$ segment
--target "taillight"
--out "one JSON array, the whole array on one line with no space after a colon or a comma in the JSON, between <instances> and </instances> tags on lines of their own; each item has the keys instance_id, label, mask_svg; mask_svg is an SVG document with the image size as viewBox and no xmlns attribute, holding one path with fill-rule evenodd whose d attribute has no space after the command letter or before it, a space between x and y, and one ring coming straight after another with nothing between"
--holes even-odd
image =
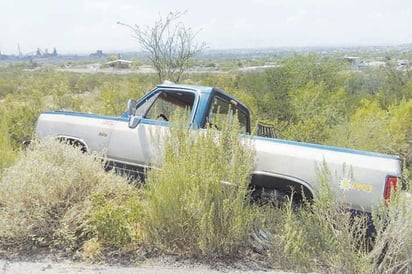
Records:
<instances>
[{"instance_id":1,"label":"taillight","mask_svg":"<svg viewBox=\"0 0 412 274\"><path fill-rule=\"evenodd\" d=\"M384 198L386 201L387 202L389 201L391 194L392 193L396 191L397 189L398 178L394 176L387 176L385 184L384 193Z\"/></svg>"}]
</instances>

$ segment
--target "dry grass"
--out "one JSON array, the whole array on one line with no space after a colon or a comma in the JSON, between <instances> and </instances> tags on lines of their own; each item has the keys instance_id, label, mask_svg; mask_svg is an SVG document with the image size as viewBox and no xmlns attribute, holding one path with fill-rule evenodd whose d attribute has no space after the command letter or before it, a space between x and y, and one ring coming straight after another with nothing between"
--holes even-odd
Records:
<instances>
[{"instance_id":1,"label":"dry grass","mask_svg":"<svg viewBox=\"0 0 412 274\"><path fill-rule=\"evenodd\" d=\"M83 258L94 262L105 260L108 251L115 250L119 254L139 250L143 247L150 250L155 249L180 256L218 258L234 258L259 252L259 260L278 268L286 270L344 273L408 273L412 271L410 256L412 249L412 220L410 206L411 196L406 192L399 195L391 201L390 207L377 209L374 216L377 233L373 247L369 250L365 249L364 218L353 218L333 196L329 187L330 174L325 168L318 174L323 186L312 204L306 204L297 210L291 203L278 207L262 207L258 209L249 203L248 181L254 155L253 151L239 142L238 134L227 130L220 133L209 131L193 136L184 128L174 128L166 142L163 169L150 171L147 185L140 189L128 183L125 178L103 171L102 162L94 155L85 154L64 144L49 140L36 143L17 158L15 165L5 170L0 183L0 248L6 252L44 247L73 252L80 252ZM406 183L411 184L406 175Z\"/></svg>"},{"instance_id":2,"label":"dry grass","mask_svg":"<svg viewBox=\"0 0 412 274\"><path fill-rule=\"evenodd\" d=\"M166 142L163 166L161 170L153 170L149 173L146 188L144 189L146 214L145 225L150 243L165 251L196 256L218 257L235 256L248 246L248 240L256 214L256 209L249 202L249 190L250 174L254 159L254 152L247 146L242 145L236 130L223 129L220 133L210 130L192 135L184 126L173 128Z\"/></svg>"},{"instance_id":3,"label":"dry grass","mask_svg":"<svg viewBox=\"0 0 412 274\"><path fill-rule=\"evenodd\" d=\"M79 150L53 140L44 140L34 144L28 150L21 153L14 166L6 170L0 184L0 243L3 248L22 249L45 246L49 247L64 246L67 250L81 248L83 242L95 236L101 237L101 231L95 228L100 224L93 223L93 219L100 208L91 202L91 197L100 195L104 201L118 200L120 205L127 195L132 197L138 191L128 184L126 179L104 171L101 163L95 155L84 154Z\"/></svg>"}]
</instances>

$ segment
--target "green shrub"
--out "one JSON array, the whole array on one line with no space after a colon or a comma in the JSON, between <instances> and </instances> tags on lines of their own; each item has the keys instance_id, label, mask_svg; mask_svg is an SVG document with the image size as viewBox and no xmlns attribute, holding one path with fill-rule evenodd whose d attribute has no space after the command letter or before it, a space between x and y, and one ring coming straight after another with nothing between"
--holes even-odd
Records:
<instances>
[{"instance_id":1,"label":"green shrub","mask_svg":"<svg viewBox=\"0 0 412 274\"><path fill-rule=\"evenodd\" d=\"M90 199L92 205L92 209L89 220L92 230L101 243L112 246L117 248L121 248L142 239L143 235L143 231L140 223L143 216L143 211L141 207L141 201L137 199L136 191L126 187L119 189L112 189L117 192L109 193L108 188L104 188L104 192L99 191L91 194Z\"/></svg>"},{"instance_id":2,"label":"green shrub","mask_svg":"<svg viewBox=\"0 0 412 274\"><path fill-rule=\"evenodd\" d=\"M412 209L411 211L412 193L403 190L396 195L392 195L388 208L384 208L376 209L373 214L377 232L374 248L368 255L369 267L365 273L412 273L412 267L411 257L412 251ZM411 181L407 174L411 171L404 171L406 183L410 187Z\"/></svg>"},{"instance_id":3,"label":"green shrub","mask_svg":"<svg viewBox=\"0 0 412 274\"><path fill-rule=\"evenodd\" d=\"M250 174L254 159L254 153L248 145L240 142L238 131L226 128L220 133L212 130L191 132L184 126L172 128L164 149L164 159L161 170L154 169L149 172L145 190L145 228L149 242L163 250L180 254L201 255L215 257L228 255L234 256L246 248L256 212L249 202L249 188Z\"/></svg>"},{"instance_id":4,"label":"green shrub","mask_svg":"<svg viewBox=\"0 0 412 274\"><path fill-rule=\"evenodd\" d=\"M280 267L285 270L304 271L318 271L328 273L359 273L359 269L362 269L365 262L366 249L364 247L366 243L366 225L366 217L352 217L350 212L345 209L339 198L334 195L330 186L331 175L325 166L319 173L319 179L322 187L317 191L313 203L303 205L298 209L291 203L284 205L274 217L271 225L266 221L266 229L273 235L267 253L269 261L276 267Z\"/></svg>"},{"instance_id":5,"label":"green shrub","mask_svg":"<svg viewBox=\"0 0 412 274\"><path fill-rule=\"evenodd\" d=\"M332 128L346 120L345 117L348 110L348 99L345 91L341 89L334 91L327 90L325 83L315 83L312 81L300 89L289 91L291 113L293 117L290 122L283 135L288 139L316 143L324 143L328 137Z\"/></svg>"},{"instance_id":6,"label":"green shrub","mask_svg":"<svg viewBox=\"0 0 412 274\"><path fill-rule=\"evenodd\" d=\"M1 180L1 175L3 171L3 169L11 165L14 161L14 160L17 156L17 152L13 150L10 138L10 136L8 133L8 124L5 115L1 115L0 118L0 155L1 155L0 160L0 178Z\"/></svg>"},{"instance_id":7,"label":"green shrub","mask_svg":"<svg viewBox=\"0 0 412 274\"><path fill-rule=\"evenodd\" d=\"M108 205L92 203L98 197L104 197L100 200L109 204L117 200L122 201L132 199L133 195L137 195L135 188L127 183L126 179L104 171L101 164L96 155L83 154L80 150L53 140L44 140L36 143L18 157L16 164L5 171L0 184L0 246L7 248L22 249L40 246L62 246L67 250L80 248L84 242L96 236L105 244L116 246L124 240L118 235L124 232L123 228L116 227L104 228L115 232L111 237L101 227L100 218L106 218L111 209L107 209ZM119 206L115 205L113 211L123 216L127 215L120 210L121 205L119 201ZM116 215L113 222L120 221ZM125 225L122 219L120 224ZM110 217L105 221L110 222Z\"/></svg>"},{"instance_id":8,"label":"green shrub","mask_svg":"<svg viewBox=\"0 0 412 274\"><path fill-rule=\"evenodd\" d=\"M266 260L285 269L359 273L410 272L411 226L408 194L402 195L392 202L389 210L375 213L378 232L373 250L367 255L360 246L364 245L362 219L351 220L338 201L331 200L329 188L323 187L313 204L304 210L294 211L291 204L281 208L261 208L258 213L248 202L249 191L247 187L253 152L239 144L237 135L225 129L221 135L208 132L194 137L181 128L174 128L166 146L164 169L150 171L147 187L141 193L122 178L103 171L100 163L94 161L95 155L87 155L53 142L40 143L19 155L20 142L31 137L39 112L44 109L64 108L118 115L123 112L128 98L137 98L156 84L156 76L144 74L117 75L91 74L51 71L23 71L23 65L0 71L0 97L5 99L0 105L0 247L17 249L38 246L52 246L71 251L81 251L86 259L102 260L106 248L122 250L132 249L142 242L181 254L216 256L235 255L249 245L250 233L264 238L261 243L252 242L261 251L266 251ZM254 116L276 122L280 137L302 140L397 154L405 160L404 183L410 189L411 183L411 81L395 71L356 71L344 84L340 67L320 56L294 56L283 61L281 66L263 72L219 74L192 74L190 79L197 79L195 83L216 85L244 100L249 105ZM326 183L330 174L321 173L319 180ZM226 67L238 66L233 62Z\"/></svg>"},{"instance_id":9,"label":"green shrub","mask_svg":"<svg viewBox=\"0 0 412 274\"><path fill-rule=\"evenodd\" d=\"M366 216L352 216L336 196L332 194L329 182L331 175L324 167L318 176L321 181L321 188L317 193L313 202L297 210L291 202L278 209L274 208L265 208L260 215L260 225L264 233L265 255L267 260L276 268L301 272L313 271L323 273L408 273L412 271L412 264L410 258L412 251L412 221L410 205L412 198L411 192L403 191L391 198L389 207L382 206L375 209L372 215L376 236L367 236L366 229L368 220ZM406 176L405 180L410 186L410 178Z\"/></svg>"},{"instance_id":10,"label":"green shrub","mask_svg":"<svg viewBox=\"0 0 412 274\"><path fill-rule=\"evenodd\" d=\"M382 108L379 104L377 100L369 100L363 99L360 106L347 123L344 123L334 129L334 134L331 134L329 143L334 145L359 149L374 151L399 155L408 165L412 164L411 144L412 132L412 100L403 100L386 108Z\"/></svg>"}]
</instances>

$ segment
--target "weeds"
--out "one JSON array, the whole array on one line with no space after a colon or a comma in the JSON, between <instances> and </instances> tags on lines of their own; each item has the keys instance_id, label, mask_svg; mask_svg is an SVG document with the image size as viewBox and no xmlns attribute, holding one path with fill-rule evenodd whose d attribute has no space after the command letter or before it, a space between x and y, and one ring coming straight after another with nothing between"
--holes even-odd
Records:
<instances>
[{"instance_id":1,"label":"weeds","mask_svg":"<svg viewBox=\"0 0 412 274\"><path fill-rule=\"evenodd\" d=\"M401 192L391 198L389 206L386 210L377 210L374 213L374 219L377 229L376 243L374 248L369 255L369 259L371 263L370 267L370 271L374 273L412 273L412 262L410 254L412 253L412 211L410 205L412 200L412 196L410 192Z\"/></svg>"},{"instance_id":2,"label":"weeds","mask_svg":"<svg viewBox=\"0 0 412 274\"><path fill-rule=\"evenodd\" d=\"M353 217L349 211L345 209L333 193L329 183L331 178L328 169L323 166L318 175L321 185L312 203L307 202L297 209L291 200L276 211L266 209L266 214L273 217L270 222L265 221L265 227L273 236L267 251L268 260L276 267L296 271L316 271L336 273L358 273L364 262L366 251L363 246L366 230L366 219L362 217Z\"/></svg>"},{"instance_id":3,"label":"weeds","mask_svg":"<svg viewBox=\"0 0 412 274\"><path fill-rule=\"evenodd\" d=\"M21 153L14 166L6 170L0 185L0 243L3 248L24 249L33 247L62 247L66 250L76 250L81 248L84 242L96 237L104 243L116 246L124 242L126 221L122 218L127 216L127 212L122 211L123 204L137 194L137 190L128 184L124 178L103 171L102 163L95 160L97 155L86 155L79 150L53 140L45 140L35 144L26 151ZM107 201L107 204L97 204L92 202L100 196L102 203ZM112 226L104 226L110 221Z\"/></svg>"},{"instance_id":4,"label":"weeds","mask_svg":"<svg viewBox=\"0 0 412 274\"><path fill-rule=\"evenodd\" d=\"M153 170L149 172L145 193L145 200L147 212L145 224L149 241L165 251L216 257L229 255L234 256L247 246L248 239L256 213L255 209L249 204L249 187L250 171L253 166L254 154L250 148L240 142L238 131L230 130L227 126L221 133L211 130L192 133L183 126L171 129L170 137L166 137L164 160L161 170Z\"/></svg>"},{"instance_id":5,"label":"weeds","mask_svg":"<svg viewBox=\"0 0 412 274\"><path fill-rule=\"evenodd\" d=\"M6 250L23 250L35 247L49 247L71 252L80 252L85 260L103 261L108 250L115 250L120 253L138 250L143 246L183 256L215 258L220 257L232 257L257 251L263 259L274 267L286 270L343 273L408 273L412 271L410 256L412 249L412 220L410 206L411 194L403 192L391 199L389 208L378 208L373 214L377 233L369 250L364 248L367 243L365 217L354 217L344 209L343 205L330 188L331 175L326 168L321 168L318 177L322 185L312 203L305 203L298 209L291 201L278 208L265 206L258 209L249 203L249 175L254 162L254 153L247 140L242 142L237 131L226 128L219 133L213 130L192 132L185 127L171 127L170 135L165 140L162 169L149 170L146 186L140 188L128 183L125 178L103 171L102 164L95 155L89 155L66 145L50 140L36 143L18 157L14 166L6 169L0 183L0 247ZM409 171L405 170L405 185L410 186Z\"/></svg>"},{"instance_id":6,"label":"weeds","mask_svg":"<svg viewBox=\"0 0 412 274\"><path fill-rule=\"evenodd\" d=\"M4 169L12 164L17 156L17 152L14 151L12 147L12 143L10 137L8 133L8 125L7 120L5 115L1 115L0 118L0 132L4 132L8 134L0 134L0 156L1 154L0 163L0 179ZM1 110L1 105L0 108Z\"/></svg>"}]
</instances>

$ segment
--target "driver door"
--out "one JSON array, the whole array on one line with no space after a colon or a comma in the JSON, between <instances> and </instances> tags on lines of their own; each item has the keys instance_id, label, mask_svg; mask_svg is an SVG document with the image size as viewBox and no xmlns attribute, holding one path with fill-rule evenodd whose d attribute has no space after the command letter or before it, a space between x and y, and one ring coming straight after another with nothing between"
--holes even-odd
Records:
<instances>
[{"instance_id":1,"label":"driver door","mask_svg":"<svg viewBox=\"0 0 412 274\"><path fill-rule=\"evenodd\" d=\"M137 104L135 115L139 120L136 127L131 128L127 122L117 124L112 133L107 152L107 157L112 161L126 165L135 166L143 168L161 164L164 136L168 133L170 124L178 115L178 113L186 113L188 121L191 122L193 114L192 112L196 97L194 92L187 91L165 90L158 90Z\"/></svg>"}]
</instances>

